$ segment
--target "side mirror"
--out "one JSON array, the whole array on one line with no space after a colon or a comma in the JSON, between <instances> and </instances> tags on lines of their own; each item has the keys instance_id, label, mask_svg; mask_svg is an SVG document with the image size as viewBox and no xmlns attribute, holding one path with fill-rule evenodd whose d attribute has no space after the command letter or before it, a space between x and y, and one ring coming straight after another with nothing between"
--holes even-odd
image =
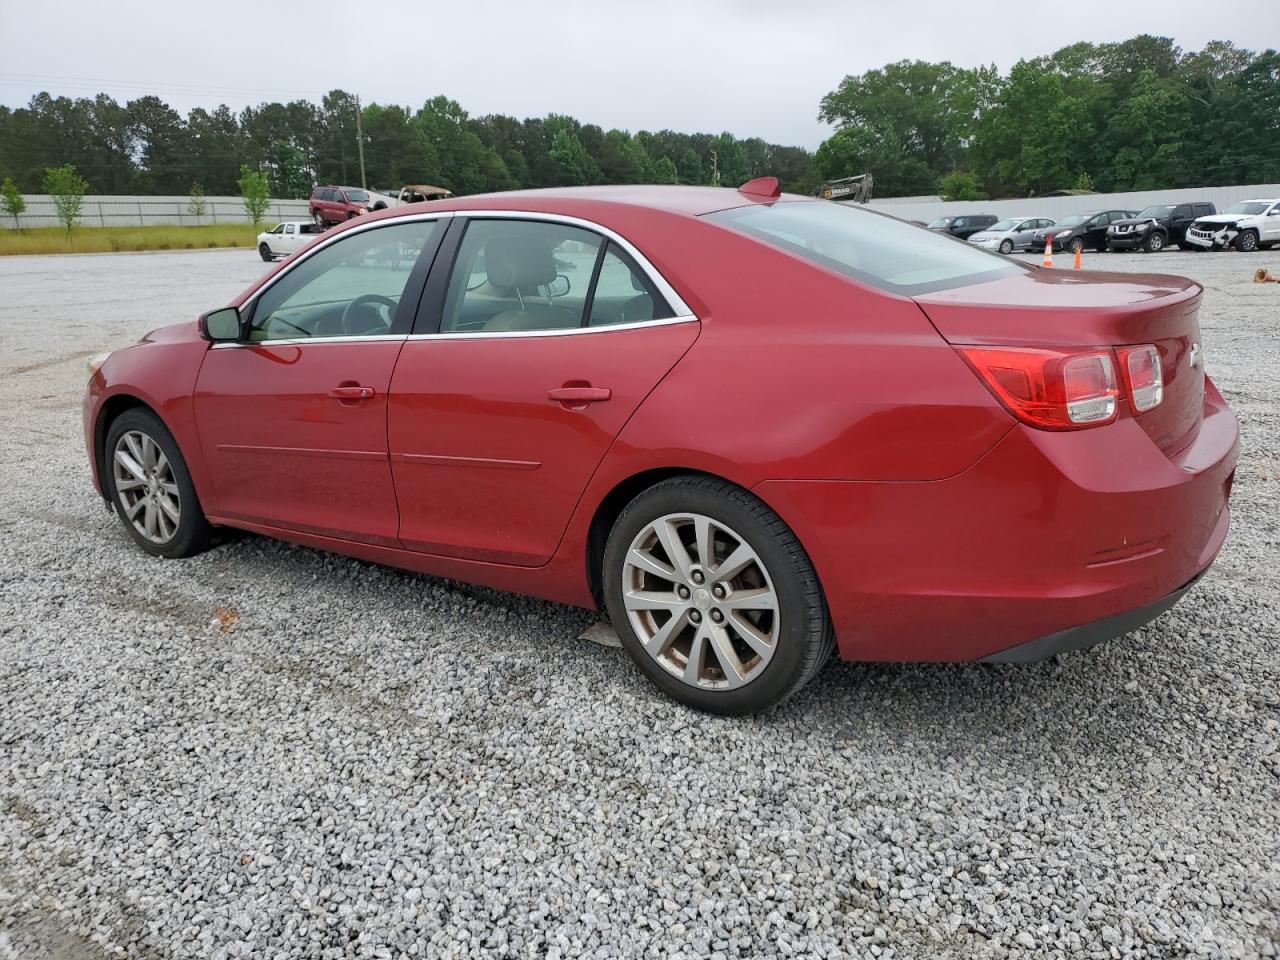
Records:
<instances>
[{"instance_id":1,"label":"side mirror","mask_svg":"<svg viewBox=\"0 0 1280 960\"><path fill-rule=\"evenodd\" d=\"M201 316L199 321L200 333L204 338L213 342L234 342L240 340L242 335L240 314L234 306L210 311Z\"/></svg>"},{"instance_id":2,"label":"side mirror","mask_svg":"<svg viewBox=\"0 0 1280 960\"><path fill-rule=\"evenodd\" d=\"M559 274L546 286L547 296L551 298L557 298L565 296L571 291L572 287L570 279L563 274Z\"/></svg>"}]
</instances>

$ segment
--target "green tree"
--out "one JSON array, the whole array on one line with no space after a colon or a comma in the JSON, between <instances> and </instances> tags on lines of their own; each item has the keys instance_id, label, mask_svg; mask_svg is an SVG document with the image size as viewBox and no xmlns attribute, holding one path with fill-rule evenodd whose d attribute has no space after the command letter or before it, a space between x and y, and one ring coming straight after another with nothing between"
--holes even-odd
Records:
<instances>
[{"instance_id":1,"label":"green tree","mask_svg":"<svg viewBox=\"0 0 1280 960\"><path fill-rule=\"evenodd\" d=\"M942 178L939 187L940 194L944 200L953 201L969 201L986 199L986 195L982 189L981 183L978 177L969 171L954 171Z\"/></svg>"},{"instance_id":2,"label":"green tree","mask_svg":"<svg viewBox=\"0 0 1280 960\"><path fill-rule=\"evenodd\" d=\"M16 230L19 226L19 215L25 211L25 201L11 178L6 176L0 186L0 206L6 214L13 217Z\"/></svg>"},{"instance_id":3,"label":"green tree","mask_svg":"<svg viewBox=\"0 0 1280 960\"><path fill-rule=\"evenodd\" d=\"M261 223L270 204L269 191L269 178L267 173L257 171L244 164L241 168L241 175L237 183L242 197L245 210L252 223L256 225Z\"/></svg>"},{"instance_id":4,"label":"green tree","mask_svg":"<svg viewBox=\"0 0 1280 960\"><path fill-rule=\"evenodd\" d=\"M188 207L188 211L196 220L198 225L207 211L207 205L206 196L203 188L199 182L193 183L189 194Z\"/></svg>"},{"instance_id":5,"label":"green tree","mask_svg":"<svg viewBox=\"0 0 1280 960\"><path fill-rule=\"evenodd\" d=\"M88 183L77 174L74 165L66 164L62 166L48 168L45 172L42 185L45 193L49 194L54 202L57 218L64 228L69 241L73 231L79 225L85 195L88 189Z\"/></svg>"}]
</instances>

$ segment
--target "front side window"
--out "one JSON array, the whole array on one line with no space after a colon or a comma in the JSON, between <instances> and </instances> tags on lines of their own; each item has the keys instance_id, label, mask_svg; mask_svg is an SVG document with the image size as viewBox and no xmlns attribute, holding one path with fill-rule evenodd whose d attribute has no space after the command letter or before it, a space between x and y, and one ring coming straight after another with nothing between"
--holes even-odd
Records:
<instances>
[{"instance_id":1,"label":"front side window","mask_svg":"<svg viewBox=\"0 0 1280 960\"><path fill-rule=\"evenodd\" d=\"M821 266L880 289L906 296L1014 275L1027 268L972 244L958 243L947 236L924 232L893 218L816 199L739 207L706 215L706 219Z\"/></svg>"},{"instance_id":2,"label":"front side window","mask_svg":"<svg viewBox=\"0 0 1280 960\"><path fill-rule=\"evenodd\" d=\"M601 261L592 297L589 322L592 327L669 318L674 313L657 292L648 277L634 265L630 258L614 244L610 243Z\"/></svg>"},{"instance_id":3,"label":"front side window","mask_svg":"<svg viewBox=\"0 0 1280 960\"><path fill-rule=\"evenodd\" d=\"M254 342L315 337L384 335L391 332L412 269L424 249L429 249L441 227L439 221L417 221L374 228L350 234L307 257L256 298L247 339Z\"/></svg>"},{"instance_id":4,"label":"front side window","mask_svg":"<svg viewBox=\"0 0 1280 960\"><path fill-rule=\"evenodd\" d=\"M604 239L590 230L552 222L478 219L468 225L453 266L441 323L441 332L514 332L565 329L581 327L593 271Z\"/></svg>"}]
</instances>

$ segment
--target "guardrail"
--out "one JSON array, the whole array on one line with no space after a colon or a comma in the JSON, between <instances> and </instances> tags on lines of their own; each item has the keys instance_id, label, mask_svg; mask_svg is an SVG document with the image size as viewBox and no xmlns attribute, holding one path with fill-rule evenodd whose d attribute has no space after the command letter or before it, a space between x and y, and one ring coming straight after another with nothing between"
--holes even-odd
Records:
<instances>
[{"instance_id":1,"label":"guardrail","mask_svg":"<svg viewBox=\"0 0 1280 960\"><path fill-rule=\"evenodd\" d=\"M190 226L220 223L248 223L249 219L241 197L204 197L205 211L199 217L191 211L191 198L187 196L124 196L86 195L81 212L81 225L91 227L103 226L120 227L158 225ZM19 216L17 227L28 228L59 226L53 199L48 195L24 195L26 210ZM305 220L310 218L308 200L272 199L263 220L271 223L287 220ZM0 214L0 228L15 229L14 218Z\"/></svg>"}]
</instances>

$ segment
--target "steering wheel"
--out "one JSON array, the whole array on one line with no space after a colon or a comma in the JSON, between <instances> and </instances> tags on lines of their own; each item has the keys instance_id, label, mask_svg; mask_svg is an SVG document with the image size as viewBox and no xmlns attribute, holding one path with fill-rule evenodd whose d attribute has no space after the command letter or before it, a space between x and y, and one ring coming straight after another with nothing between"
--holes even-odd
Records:
<instances>
[{"instance_id":1,"label":"steering wheel","mask_svg":"<svg viewBox=\"0 0 1280 960\"><path fill-rule=\"evenodd\" d=\"M343 311L340 322L341 330L347 335L359 335L376 332L367 326L357 330L356 325L359 321L359 314L369 308L373 308L370 312L383 329L379 332L385 332L390 330L394 313L398 306L396 301L386 296L375 294L365 294L357 297L350 302ZM377 308L383 306L387 308L386 316Z\"/></svg>"}]
</instances>

